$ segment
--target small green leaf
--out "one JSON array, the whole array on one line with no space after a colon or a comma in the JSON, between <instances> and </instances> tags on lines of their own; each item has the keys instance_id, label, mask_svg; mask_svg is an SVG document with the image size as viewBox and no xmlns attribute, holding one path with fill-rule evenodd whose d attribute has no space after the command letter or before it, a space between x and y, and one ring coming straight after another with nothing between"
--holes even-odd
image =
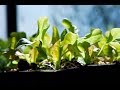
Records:
<instances>
[{"instance_id":1,"label":"small green leaf","mask_svg":"<svg viewBox=\"0 0 120 90\"><path fill-rule=\"evenodd\" d=\"M120 44L117 42L110 42L109 45L119 53L120 53Z\"/></svg>"},{"instance_id":2,"label":"small green leaf","mask_svg":"<svg viewBox=\"0 0 120 90\"><path fill-rule=\"evenodd\" d=\"M91 45L88 49L90 57L92 56L94 48L94 45Z\"/></svg>"},{"instance_id":3,"label":"small green leaf","mask_svg":"<svg viewBox=\"0 0 120 90\"><path fill-rule=\"evenodd\" d=\"M90 47L90 43L89 43L85 41L86 42L80 43L78 44L82 44L81 45L84 49L85 51L89 49L87 48Z\"/></svg>"},{"instance_id":4,"label":"small green leaf","mask_svg":"<svg viewBox=\"0 0 120 90\"><path fill-rule=\"evenodd\" d=\"M81 52L82 57L83 57L85 62L87 63L85 64L90 64L91 62L91 57L90 59L88 48L90 47L90 43L89 43L85 41L81 43L78 43L78 47L77 45L78 48Z\"/></svg>"},{"instance_id":5,"label":"small green leaf","mask_svg":"<svg viewBox=\"0 0 120 90\"><path fill-rule=\"evenodd\" d=\"M67 34L67 30L65 28L61 34L61 41L63 41L66 34Z\"/></svg>"},{"instance_id":6,"label":"small green leaf","mask_svg":"<svg viewBox=\"0 0 120 90\"><path fill-rule=\"evenodd\" d=\"M16 41L18 41L22 38L26 38L26 33L24 32L12 32L10 35L10 37L15 37L16 39Z\"/></svg>"},{"instance_id":7,"label":"small green leaf","mask_svg":"<svg viewBox=\"0 0 120 90\"><path fill-rule=\"evenodd\" d=\"M73 45L76 41L78 37L77 34L75 34L71 32L70 32L66 34L63 41L61 42L62 46L67 45L65 44L69 44Z\"/></svg>"},{"instance_id":8,"label":"small green leaf","mask_svg":"<svg viewBox=\"0 0 120 90\"><path fill-rule=\"evenodd\" d=\"M75 28L73 24L72 26L72 23L67 19L63 19L62 24L64 27L73 33L75 32Z\"/></svg>"},{"instance_id":9,"label":"small green leaf","mask_svg":"<svg viewBox=\"0 0 120 90\"><path fill-rule=\"evenodd\" d=\"M111 31L112 38L113 37L111 41L113 41L117 39L120 39L120 28L113 28L113 29L106 32L105 35L107 37L109 37Z\"/></svg>"},{"instance_id":10,"label":"small green leaf","mask_svg":"<svg viewBox=\"0 0 120 90\"><path fill-rule=\"evenodd\" d=\"M52 39L47 33L45 35L43 40L43 44L41 45L42 47L41 47L42 52L40 52L40 55L41 57L46 59L46 57L50 55L50 47L51 47L51 41L53 40ZM43 55L41 56L41 55ZM43 56L43 57L42 57Z\"/></svg>"},{"instance_id":11,"label":"small green leaf","mask_svg":"<svg viewBox=\"0 0 120 90\"><path fill-rule=\"evenodd\" d=\"M52 38L46 33L44 37L42 46L45 47L49 47L51 43Z\"/></svg>"},{"instance_id":12,"label":"small green leaf","mask_svg":"<svg viewBox=\"0 0 120 90\"><path fill-rule=\"evenodd\" d=\"M78 57L81 56L81 52L79 50L78 45L78 41L76 41L72 46L71 44L72 48L72 51L70 52L74 52L74 57Z\"/></svg>"},{"instance_id":13,"label":"small green leaf","mask_svg":"<svg viewBox=\"0 0 120 90\"><path fill-rule=\"evenodd\" d=\"M38 56L38 52L37 48L33 48L30 52L30 63L36 63L36 60Z\"/></svg>"},{"instance_id":14,"label":"small green leaf","mask_svg":"<svg viewBox=\"0 0 120 90\"><path fill-rule=\"evenodd\" d=\"M49 21L48 23L48 18L46 17L40 17L37 23L38 23L38 30L36 39L39 41L39 40L42 41L47 30L50 26Z\"/></svg>"},{"instance_id":15,"label":"small green leaf","mask_svg":"<svg viewBox=\"0 0 120 90\"><path fill-rule=\"evenodd\" d=\"M29 46L32 46L34 48L39 46L40 42L35 40L36 41L32 42L33 43Z\"/></svg>"},{"instance_id":16,"label":"small green leaf","mask_svg":"<svg viewBox=\"0 0 120 90\"><path fill-rule=\"evenodd\" d=\"M10 49L13 49L14 51L16 43L16 39L17 38L13 37L11 39L10 45Z\"/></svg>"},{"instance_id":17,"label":"small green leaf","mask_svg":"<svg viewBox=\"0 0 120 90\"><path fill-rule=\"evenodd\" d=\"M54 26L53 28L52 37L52 44L53 44L57 41L59 40L59 33L57 27Z\"/></svg>"},{"instance_id":18,"label":"small green leaf","mask_svg":"<svg viewBox=\"0 0 120 90\"><path fill-rule=\"evenodd\" d=\"M26 38L26 36L25 32L12 32L10 35L11 39L10 43L10 47L11 49L15 49L16 45L17 42L22 38Z\"/></svg>"},{"instance_id":19,"label":"small green leaf","mask_svg":"<svg viewBox=\"0 0 120 90\"><path fill-rule=\"evenodd\" d=\"M112 54L112 49L107 42L109 40L107 38L103 36L103 37L99 43L98 41L98 45L101 50L100 51L98 54L98 55L102 54L100 55L107 55L107 56Z\"/></svg>"},{"instance_id":20,"label":"small green leaf","mask_svg":"<svg viewBox=\"0 0 120 90\"><path fill-rule=\"evenodd\" d=\"M12 60L12 64L18 64L18 62L14 60L13 62Z\"/></svg>"},{"instance_id":21,"label":"small green leaf","mask_svg":"<svg viewBox=\"0 0 120 90\"><path fill-rule=\"evenodd\" d=\"M79 51L84 52L85 50L80 42L79 44L78 42L77 48L78 46Z\"/></svg>"},{"instance_id":22,"label":"small green leaf","mask_svg":"<svg viewBox=\"0 0 120 90\"><path fill-rule=\"evenodd\" d=\"M102 32L98 27L97 29L93 29L91 30L92 36L96 36L97 35L102 34Z\"/></svg>"},{"instance_id":23,"label":"small green leaf","mask_svg":"<svg viewBox=\"0 0 120 90\"><path fill-rule=\"evenodd\" d=\"M70 61L74 58L74 56L72 52L71 51L68 51L66 54L65 52L64 59L66 59Z\"/></svg>"},{"instance_id":24,"label":"small green leaf","mask_svg":"<svg viewBox=\"0 0 120 90\"><path fill-rule=\"evenodd\" d=\"M102 37L102 31L99 29L92 29L90 33L86 35L85 40L86 41L90 43L90 44L94 44L100 41Z\"/></svg>"},{"instance_id":25,"label":"small green leaf","mask_svg":"<svg viewBox=\"0 0 120 90\"><path fill-rule=\"evenodd\" d=\"M37 49L39 53L38 54L39 58L44 60L45 59L47 58L47 52L44 51L47 49L40 46L38 47L37 48Z\"/></svg>"},{"instance_id":26,"label":"small green leaf","mask_svg":"<svg viewBox=\"0 0 120 90\"><path fill-rule=\"evenodd\" d=\"M107 43L111 42L113 39L113 35L112 37L111 31L107 32L109 31L106 32Z\"/></svg>"},{"instance_id":27,"label":"small green leaf","mask_svg":"<svg viewBox=\"0 0 120 90\"><path fill-rule=\"evenodd\" d=\"M68 45L64 45L63 47L62 45L62 55L60 56L63 56L67 51L68 53Z\"/></svg>"},{"instance_id":28,"label":"small green leaf","mask_svg":"<svg viewBox=\"0 0 120 90\"><path fill-rule=\"evenodd\" d=\"M55 67L55 69L60 69L61 55L61 49L60 44L60 40L58 40L50 49L50 51L52 58L53 63Z\"/></svg>"}]
</instances>

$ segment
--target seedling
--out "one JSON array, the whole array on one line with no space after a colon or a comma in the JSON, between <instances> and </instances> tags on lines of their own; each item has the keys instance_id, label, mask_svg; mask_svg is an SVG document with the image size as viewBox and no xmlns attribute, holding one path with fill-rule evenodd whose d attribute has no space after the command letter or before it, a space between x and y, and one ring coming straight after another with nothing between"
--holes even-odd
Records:
<instances>
[{"instance_id":1,"label":"seedling","mask_svg":"<svg viewBox=\"0 0 120 90\"><path fill-rule=\"evenodd\" d=\"M2 55L0 61L0 67L4 66L5 67L9 67L12 65L16 68L20 68L21 66L23 67L22 61L27 63L25 64L28 69L46 69L60 70L69 66L68 68L72 68L72 67L88 65L95 64L99 65L107 64L111 64L116 61L120 62L120 28L114 28L111 30L106 31L105 35L101 32L103 31L98 28L91 28L90 33L86 34L84 37L80 37L78 33L78 29L71 21L67 19L63 19L62 22L64 29L60 35L59 30L56 25L52 27L52 36L50 36L47 32L50 26L49 21L47 17L40 17L37 22L38 26L38 32L29 38L26 38L26 34L23 32L15 32L11 33L11 37L9 41L8 47L3 47L1 43L0 51L1 55ZM2 59L6 61L4 64L2 61ZM6 49L7 48L6 52L2 49ZM24 68L21 69L24 70Z\"/></svg>"}]
</instances>

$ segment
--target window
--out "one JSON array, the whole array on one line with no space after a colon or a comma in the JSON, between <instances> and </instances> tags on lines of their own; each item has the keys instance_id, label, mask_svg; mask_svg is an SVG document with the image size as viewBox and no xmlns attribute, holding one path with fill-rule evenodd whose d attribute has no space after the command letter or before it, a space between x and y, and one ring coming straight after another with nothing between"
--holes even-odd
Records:
<instances>
[{"instance_id":1,"label":"window","mask_svg":"<svg viewBox=\"0 0 120 90\"><path fill-rule=\"evenodd\" d=\"M115 27L120 27L120 18L118 18L120 15L120 5L17 5L17 27L17 31L23 31L27 33L27 36L29 36L35 33L36 33L37 29L37 21L40 16L47 16L49 18L50 24L51 25L48 31L51 35L52 31L52 26L54 26L54 25L58 27L59 32L62 32L63 28L64 28L61 23L63 18L67 18L71 20L73 24L77 26L80 31L79 33L82 37L83 36L90 31L91 28L100 28L103 32L103 33L107 30L111 29Z\"/></svg>"},{"instance_id":2,"label":"window","mask_svg":"<svg viewBox=\"0 0 120 90\"><path fill-rule=\"evenodd\" d=\"M67 18L71 20L78 28L83 30L84 32L79 33L82 34L87 32L85 31L89 31L89 26L87 21L85 21L89 19L86 18L87 12L88 14L92 7L92 5L17 5L18 10L17 14L18 12L17 22L18 20L18 31L24 31L28 34L26 35L29 36L33 34L37 31L37 21L40 16L47 16L49 19L50 25L51 25L48 31L51 35L52 31L52 26L54 26L54 25L58 27L59 32L61 33L64 27L63 27L61 23L62 21L62 19ZM80 11L80 13L77 12Z\"/></svg>"},{"instance_id":3,"label":"window","mask_svg":"<svg viewBox=\"0 0 120 90\"><path fill-rule=\"evenodd\" d=\"M0 5L0 38L3 39L7 39L7 31L6 28L7 30L6 25L6 5Z\"/></svg>"},{"instance_id":4,"label":"window","mask_svg":"<svg viewBox=\"0 0 120 90\"><path fill-rule=\"evenodd\" d=\"M40 16L48 16L46 17L50 18L49 11L49 5L17 5L18 10L17 13L18 15L17 22L18 20L17 24L18 22L18 27L17 27L19 32L22 31L26 32L27 36L29 36L35 34L37 31L37 21ZM50 22L51 24L51 19Z\"/></svg>"}]
</instances>

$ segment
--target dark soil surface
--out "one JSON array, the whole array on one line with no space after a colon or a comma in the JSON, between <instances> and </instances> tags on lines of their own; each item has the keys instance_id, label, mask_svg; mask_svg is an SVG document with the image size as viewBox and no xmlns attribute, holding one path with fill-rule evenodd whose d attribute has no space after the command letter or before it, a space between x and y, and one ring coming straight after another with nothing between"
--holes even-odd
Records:
<instances>
[{"instance_id":1,"label":"dark soil surface","mask_svg":"<svg viewBox=\"0 0 120 90\"><path fill-rule=\"evenodd\" d=\"M34 72L38 71L47 72L52 72L61 71L69 69L78 68L79 69L83 68L87 66L87 67L92 66L108 66L112 65L116 66L120 66L120 62L116 61L115 60L112 64L108 65L99 65L95 64L97 65L94 64L82 66L81 64L74 60L73 60L70 62L63 60L61 63L61 69L59 70L53 70L52 68L48 67L47 69L43 68L39 68L38 69L37 64L33 63L29 64L28 62L24 60L20 60L18 63L18 67L14 69L4 70L2 71L7 72L23 72L21 71L26 72Z\"/></svg>"}]
</instances>

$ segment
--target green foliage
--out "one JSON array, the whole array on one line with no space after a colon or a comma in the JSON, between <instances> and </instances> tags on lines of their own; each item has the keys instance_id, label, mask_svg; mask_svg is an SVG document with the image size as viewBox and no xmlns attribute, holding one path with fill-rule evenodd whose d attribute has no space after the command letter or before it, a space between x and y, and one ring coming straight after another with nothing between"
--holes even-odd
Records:
<instances>
[{"instance_id":1,"label":"green foliage","mask_svg":"<svg viewBox=\"0 0 120 90\"><path fill-rule=\"evenodd\" d=\"M55 70L58 70L62 68L61 63L62 62L64 61L71 62L74 60L75 60L81 64L81 65L85 64L89 65L90 64L99 64L101 61L105 63L108 62L112 63L112 62L116 60L120 61L120 28L114 28L108 31L104 34L102 32L99 28L93 28L89 31L91 32L87 34L83 37L81 37L76 33L75 32L76 28L75 25L73 25L71 21L67 19L63 19L62 24L64 27L64 29L60 35L58 28L55 25L52 29L52 36L50 36L47 32L48 28L49 30L50 25L47 17L40 17L38 21L37 22L38 26L38 30L36 34L32 35L29 39L26 38L26 34L23 32L15 32L11 33L11 36L9 40L8 41L0 40L0 68L1 70L7 67L15 68L17 65L19 60L21 59L25 59L29 64L34 63L35 63L39 66L37 67L45 67L40 65L43 65L48 66Z\"/></svg>"},{"instance_id":2,"label":"green foliage","mask_svg":"<svg viewBox=\"0 0 120 90\"><path fill-rule=\"evenodd\" d=\"M52 44L55 44L59 39L59 33L57 27L54 26L53 28L52 39Z\"/></svg>"},{"instance_id":3,"label":"green foliage","mask_svg":"<svg viewBox=\"0 0 120 90\"><path fill-rule=\"evenodd\" d=\"M38 23L38 30L36 40L38 40L42 41L47 30L50 26L48 20L48 18L46 17L40 17L37 23Z\"/></svg>"},{"instance_id":4,"label":"green foliage","mask_svg":"<svg viewBox=\"0 0 120 90\"><path fill-rule=\"evenodd\" d=\"M102 35L102 31L99 29L91 29L90 33L85 36L85 41L91 43L89 44L94 44L101 40Z\"/></svg>"},{"instance_id":5,"label":"green foliage","mask_svg":"<svg viewBox=\"0 0 120 90\"><path fill-rule=\"evenodd\" d=\"M62 24L64 27L73 33L75 32L75 26L71 23L73 22L71 22L67 19L63 19Z\"/></svg>"},{"instance_id":6,"label":"green foliage","mask_svg":"<svg viewBox=\"0 0 120 90\"><path fill-rule=\"evenodd\" d=\"M60 69L60 65L61 57L61 53L60 40L59 40L53 45L52 46L50 49L50 53L52 57L51 58L55 67L55 69Z\"/></svg>"},{"instance_id":7,"label":"green foliage","mask_svg":"<svg viewBox=\"0 0 120 90\"><path fill-rule=\"evenodd\" d=\"M67 34L67 30L65 28L61 34L61 41L63 41L66 34Z\"/></svg>"}]
</instances>

